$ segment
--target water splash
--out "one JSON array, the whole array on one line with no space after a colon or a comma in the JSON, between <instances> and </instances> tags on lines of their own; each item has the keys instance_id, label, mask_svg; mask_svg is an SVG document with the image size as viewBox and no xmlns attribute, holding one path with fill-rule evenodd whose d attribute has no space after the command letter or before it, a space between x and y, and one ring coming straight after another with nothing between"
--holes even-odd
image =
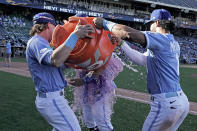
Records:
<instances>
[{"instance_id":1,"label":"water splash","mask_svg":"<svg viewBox=\"0 0 197 131\"><path fill-rule=\"evenodd\" d=\"M133 71L134 72L138 72L138 70L133 67L133 62L131 62L124 52L119 48L116 47L113 54L112 55L121 61L124 66L128 68L128 69Z\"/></svg>"},{"instance_id":2,"label":"water splash","mask_svg":"<svg viewBox=\"0 0 197 131\"><path fill-rule=\"evenodd\" d=\"M83 119L82 107L81 103L81 99L80 94L82 94L82 90L81 87L75 87L73 86L68 84L67 88L66 89L66 98L68 99L69 103L69 104L71 108L75 113L75 115L76 115L79 122L81 126L81 127L85 127L85 123ZM64 73L66 80L71 79L76 77L76 74L75 69L71 68L67 68L69 69L66 69Z\"/></svg>"},{"instance_id":3,"label":"water splash","mask_svg":"<svg viewBox=\"0 0 197 131\"><path fill-rule=\"evenodd\" d=\"M78 87L74 87L69 85L68 89L66 90L70 93L68 94L73 94L73 99L70 99L69 102L72 109L75 113L78 119L81 126L84 127L85 127L85 122L84 122L82 109L81 96L80 94L82 94L82 88ZM144 78L144 73L138 69L134 68L136 67L129 59L123 51L122 51L118 48L117 47L114 51L113 56L121 61L124 66L125 67L132 71L136 73L141 73L139 74L141 78L139 78L139 80ZM65 71L65 75L66 79L74 78L76 77L74 69L70 68ZM136 86L136 82L135 81L131 81L133 82L127 85L128 86ZM115 104L117 98L114 95L114 100L112 105ZM113 105L112 108L112 112L114 112L113 109Z\"/></svg>"}]
</instances>

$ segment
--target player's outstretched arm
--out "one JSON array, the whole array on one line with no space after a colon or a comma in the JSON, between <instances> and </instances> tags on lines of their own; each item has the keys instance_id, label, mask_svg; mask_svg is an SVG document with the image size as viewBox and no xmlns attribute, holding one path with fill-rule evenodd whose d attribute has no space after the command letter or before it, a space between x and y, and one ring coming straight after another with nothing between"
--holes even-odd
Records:
<instances>
[{"instance_id":1,"label":"player's outstretched arm","mask_svg":"<svg viewBox=\"0 0 197 131\"><path fill-rule=\"evenodd\" d=\"M70 54L74 48L78 40L78 39L83 38L93 38L88 34L95 32L93 28L90 24L86 25L80 25L80 21L79 23L76 27L74 31L65 42L53 51L51 58L52 64L57 67L61 66L67 59Z\"/></svg>"},{"instance_id":2,"label":"player's outstretched arm","mask_svg":"<svg viewBox=\"0 0 197 131\"><path fill-rule=\"evenodd\" d=\"M146 39L144 33L142 33L142 32L127 26L119 24L115 24L114 27L113 27L111 32L116 36L124 40L126 40L137 43L141 44L144 47L146 47Z\"/></svg>"},{"instance_id":3,"label":"player's outstretched arm","mask_svg":"<svg viewBox=\"0 0 197 131\"><path fill-rule=\"evenodd\" d=\"M146 39L144 33L143 33L140 31L124 25L114 23L110 21L108 21L102 18L95 18L94 21L95 26L100 29L104 28L105 29L110 31L116 36L124 40L129 40L127 41L138 43L142 45L144 47L146 47L147 43L146 44Z\"/></svg>"},{"instance_id":4,"label":"player's outstretched arm","mask_svg":"<svg viewBox=\"0 0 197 131\"><path fill-rule=\"evenodd\" d=\"M147 56L140 52L131 48L126 42L122 40L122 41L118 43L118 47L119 45L120 47L125 53L129 58L130 60L138 65L143 66L145 66L147 62Z\"/></svg>"}]
</instances>

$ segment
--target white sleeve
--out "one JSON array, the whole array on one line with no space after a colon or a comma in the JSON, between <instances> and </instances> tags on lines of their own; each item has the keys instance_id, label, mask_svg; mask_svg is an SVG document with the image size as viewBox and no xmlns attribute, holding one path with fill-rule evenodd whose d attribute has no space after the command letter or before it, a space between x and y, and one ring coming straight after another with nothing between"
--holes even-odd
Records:
<instances>
[{"instance_id":1,"label":"white sleeve","mask_svg":"<svg viewBox=\"0 0 197 131\"><path fill-rule=\"evenodd\" d=\"M124 41L123 40L123 45L121 47L122 49L130 59L130 60L138 65L145 66L146 64L147 58L148 57L144 55L144 54L137 51L133 49Z\"/></svg>"}]
</instances>

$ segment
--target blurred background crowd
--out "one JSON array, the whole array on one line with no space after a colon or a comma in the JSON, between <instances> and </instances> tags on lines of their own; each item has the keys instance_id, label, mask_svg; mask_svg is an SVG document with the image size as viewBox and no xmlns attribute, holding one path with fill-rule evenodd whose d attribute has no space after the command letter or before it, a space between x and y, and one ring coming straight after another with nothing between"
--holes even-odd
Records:
<instances>
[{"instance_id":1,"label":"blurred background crowd","mask_svg":"<svg viewBox=\"0 0 197 131\"><path fill-rule=\"evenodd\" d=\"M65 8L76 10L82 10L87 11L100 12L115 15L123 15L130 16L133 18L145 19L149 19L150 14L155 7L158 6L157 3L169 4L173 4L176 6L184 7L180 9L169 8L168 10L172 13L173 17L176 27L175 35L180 44L181 50L181 54L180 61L183 63L188 63L197 64L197 28L192 28L197 26L197 9L197 2L193 2L196 0L185 0L181 1L177 0L172 1L170 0L146 0L150 3L144 5L140 2L132 2L128 0L127 2L122 2L118 0L65 0L17 0L20 2L26 2L27 4L36 6L38 5L47 6L45 5L62 6ZM18 56L25 57L25 50L27 42L30 37L29 35L29 31L32 25L32 14L43 11L44 10L28 8L17 6L7 5L0 3L0 56L3 57L4 53L4 48L6 43L10 42L12 46L12 57ZM135 21L131 22L118 19L110 19L113 21L130 26L137 29L142 30L147 29L142 22ZM63 24L63 20L75 14L70 13L52 12L48 11L55 16L58 24ZM146 51L140 47L130 43L131 48L134 48L142 52ZM189 29L184 25L191 25ZM194 9L194 11L190 11L189 9ZM14 10L10 10L10 8L14 8ZM126 57L123 54L122 57ZM121 53L121 51L118 52Z\"/></svg>"}]
</instances>

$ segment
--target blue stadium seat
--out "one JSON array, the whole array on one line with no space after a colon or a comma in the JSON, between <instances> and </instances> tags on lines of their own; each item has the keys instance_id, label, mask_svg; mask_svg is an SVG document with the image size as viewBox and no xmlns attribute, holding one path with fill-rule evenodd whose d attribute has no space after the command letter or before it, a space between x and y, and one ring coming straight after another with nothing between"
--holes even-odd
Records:
<instances>
[{"instance_id":1,"label":"blue stadium seat","mask_svg":"<svg viewBox=\"0 0 197 131\"><path fill-rule=\"evenodd\" d=\"M157 2L166 3L164 4L169 4L177 6L181 6L189 8L197 8L197 1L195 0L148 0L150 1Z\"/></svg>"}]
</instances>

